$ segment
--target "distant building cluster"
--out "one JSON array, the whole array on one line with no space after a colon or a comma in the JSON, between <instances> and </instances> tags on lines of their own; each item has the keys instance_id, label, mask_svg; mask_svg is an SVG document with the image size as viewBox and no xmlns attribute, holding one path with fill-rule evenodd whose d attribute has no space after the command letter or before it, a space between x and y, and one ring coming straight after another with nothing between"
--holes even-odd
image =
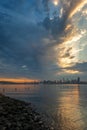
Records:
<instances>
[{"instance_id":1,"label":"distant building cluster","mask_svg":"<svg viewBox=\"0 0 87 130\"><path fill-rule=\"evenodd\" d=\"M40 83L47 84L79 84L80 82L80 77L76 78L78 79L70 79L72 80L68 79L64 79L64 78L60 80L56 80L52 81L50 80L45 80Z\"/></svg>"},{"instance_id":2,"label":"distant building cluster","mask_svg":"<svg viewBox=\"0 0 87 130\"><path fill-rule=\"evenodd\" d=\"M47 84L87 84L87 82L85 81L81 81L79 76L77 79L64 79L64 78L60 80L55 80L53 81L49 80L45 80L40 83Z\"/></svg>"}]
</instances>

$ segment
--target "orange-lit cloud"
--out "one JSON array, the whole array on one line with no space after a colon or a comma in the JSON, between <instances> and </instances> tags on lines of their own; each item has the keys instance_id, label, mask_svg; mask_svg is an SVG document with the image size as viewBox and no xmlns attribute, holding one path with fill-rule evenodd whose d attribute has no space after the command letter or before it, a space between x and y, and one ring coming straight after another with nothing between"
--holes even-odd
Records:
<instances>
[{"instance_id":1,"label":"orange-lit cloud","mask_svg":"<svg viewBox=\"0 0 87 130\"><path fill-rule=\"evenodd\" d=\"M83 48L79 48L79 42L81 38L85 35L87 31L85 30L78 30L74 25L73 27L72 23L70 23L66 25L65 32L66 35L61 37L61 42L62 40L61 44L60 44L55 47L56 53L57 51L56 56L58 60L57 64L62 68L65 68L73 66L78 62L79 62L79 54L81 50L82 52Z\"/></svg>"},{"instance_id":2,"label":"orange-lit cloud","mask_svg":"<svg viewBox=\"0 0 87 130\"><path fill-rule=\"evenodd\" d=\"M29 79L27 78L0 78L0 81L5 81L10 82L21 83L30 82L34 82L35 81L36 82L40 80Z\"/></svg>"},{"instance_id":3,"label":"orange-lit cloud","mask_svg":"<svg viewBox=\"0 0 87 130\"><path fill-rule=\"evenodd\" d=\"M86 3L87 5L87 0L73 0L75 1L72 0L71 5L70 13L69 14L69 18L71 18L76 12L81 10Z\"/></svg>"},{"instance_id":4,"label":"orange-lit cloud","mask_svg":"<svg viewBox=\"0 0 87 130\"><path fill-rule=\"evenodd\" d=\"M71 74L75 74L82 73L77 70L69 70L65 69L63 71L66 73Z\"/></svg>"},{"instance_id":5,"label":"orange-lit cloud","mask_svg":"<svg viewBox=\"0 0 87 130\"><path fill-rule=\"evenodd\" d=\"M67 69L61 69L61 71L57 73L56 74L56 75L69 74L79 74L83 73L78 70L70 69L65 68Z\"/></svg>"}]
</instances>

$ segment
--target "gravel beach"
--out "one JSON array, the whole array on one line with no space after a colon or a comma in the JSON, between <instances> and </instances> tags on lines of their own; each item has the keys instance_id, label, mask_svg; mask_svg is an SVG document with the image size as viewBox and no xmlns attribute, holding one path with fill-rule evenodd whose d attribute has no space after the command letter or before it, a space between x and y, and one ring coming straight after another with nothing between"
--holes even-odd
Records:
<instances>
[{"instance_id":1,"label":"gravel beach","mask_svg":"<svg viewBox=\"0 0 87 130\"><path fill-rule=\"evenodd\" d=\"M41 117L41 115L36 112L35 111L32 107L31 104L26 103L22 101L17 100L7 97L3 96L5 95L0 94L0 130L50 130L50 129L46 123Z\"/></svg>"}]
</instances>

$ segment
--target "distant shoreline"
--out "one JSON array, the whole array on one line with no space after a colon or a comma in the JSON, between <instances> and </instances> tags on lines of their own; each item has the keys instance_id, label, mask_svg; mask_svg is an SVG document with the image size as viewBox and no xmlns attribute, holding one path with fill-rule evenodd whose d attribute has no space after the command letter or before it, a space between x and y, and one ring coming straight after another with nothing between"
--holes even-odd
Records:
<instances>
[{"instance_id":1,"label":"distant shoreline","mask_svg":"<svg viewBox=\"0 0 87 130\"><path fill-rule=\"evenodd\" d=\"M8 84L8 85L12 84L16 85L14 84L20 85L24 84L25 85L30 85L28 84L32 85L30 84L35 85L39 85L37 84L41 85L39 84L46 85L51 85L56 84L54 85L59 85L68 84L66 85L71 84L77 84L78 85L83 84L83 85L87 84L87 82L74 83L65 83L67 82L63 83L38 83L40 82L35 83L31 82L33 83L21 83L9 82L0 82L1 85L5 85Z\"/></svg>"}]
</instances>

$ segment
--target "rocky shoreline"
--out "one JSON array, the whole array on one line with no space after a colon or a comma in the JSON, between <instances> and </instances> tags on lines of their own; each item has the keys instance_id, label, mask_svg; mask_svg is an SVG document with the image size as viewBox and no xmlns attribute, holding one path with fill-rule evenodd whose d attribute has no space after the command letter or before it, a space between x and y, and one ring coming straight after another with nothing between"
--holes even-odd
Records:
<instances>
[{"instance_id":1,"label":"rocky shoreline","mask_svg":"<svg viewBox=\"0 0 87 130\"><path fill-rule=\"evenodd\" d=\"M51 129L41 117L40 114L39 114L36 112L35 111L32 107L31 104L23 102L23 101L16 100L8 97L3 96L5 95L0 94L0 130L51 130Z\"/></svg>"}]
</instances>

